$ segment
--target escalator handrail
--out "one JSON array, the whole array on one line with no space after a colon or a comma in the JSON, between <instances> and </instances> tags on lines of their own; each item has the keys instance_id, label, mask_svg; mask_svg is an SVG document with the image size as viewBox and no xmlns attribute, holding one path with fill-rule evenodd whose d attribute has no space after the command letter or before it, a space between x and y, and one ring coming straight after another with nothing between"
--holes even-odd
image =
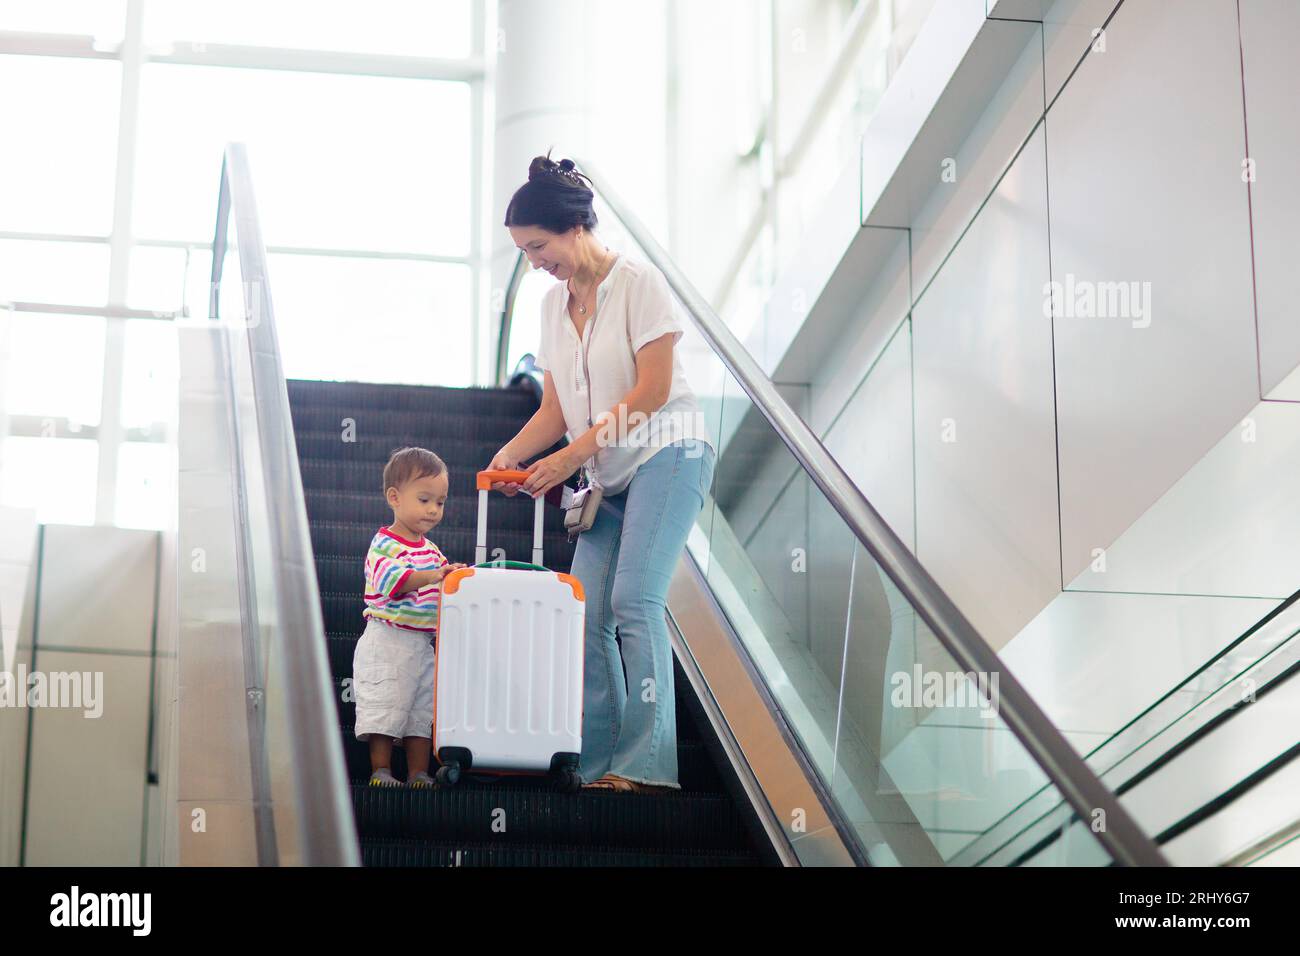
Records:
<instances>
[{"instance_id":1,"label":"escalator handrail","mask_svg":"<svg viewBox=\"0 0 1300 956\"><path fill-rule=\"evenodd\" d=\"M1098 810L1104 813L1104 826L1093 833L1118 864L1146 866L1169 865L1158 848L1050 720L961 611L902 542L808 426L782 398L767 375L626 203L608 187L607 181L590 162L578 163L593 184L593 188L652 264L661 271L698 330L868 553L874 558L963 671L999 676L999 715L1082 820L1090 823ZM521 252L507 290L498 341L499 351L508 349L515 291L524 274ZM505 362L499 352L498 369Z\"/></svg>"},{"instance_id":2,"label":"escalator handrail","mask_svg":"<svg viewBox=\"0 0 1300 956\"><path fill-rule=\"evenodd\" d=\"M269 533L273 579L280 614L274 639L283 642L284 691L288 736L295 748L292 772L295 778L300 859L306 865L357 866L361 861L341 741L326 729L337 724L337 710L331 696L332 678L326 652L325 633L301 476L268 281L267 254L260 228L246 148L242 143L228 143L224 152L213 252L209 315L218 320L219 292L227 246L227 223L232 214L237 226L236 247L247 306L257 310L246 324L258 441L268 499L273 503ZM241 523L239 540L243 559L248 560L252 550L249 528ZM238 474L235 482L247 482L247 474Z\"/></svg>"},{"instance_id":3,"label":"escalator handrail","mask_svg":"<svg viewBox=\"0 0 1300 956\"><path fill-rule=\"evenodd\" d=\"M505 387L507 376L506 362L508 361L509 336L517 294L524 275L528 272L525 257L521 251L517 256L505 293L498 338L494 381L498 387Z\"/></svg>"}]
</instances>

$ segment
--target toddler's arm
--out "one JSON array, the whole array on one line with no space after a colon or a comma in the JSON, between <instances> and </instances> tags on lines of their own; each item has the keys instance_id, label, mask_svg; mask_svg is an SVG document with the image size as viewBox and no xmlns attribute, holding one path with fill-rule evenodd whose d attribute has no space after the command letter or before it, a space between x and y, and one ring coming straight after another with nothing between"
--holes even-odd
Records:
<instances>
[{"instance_id":1,"label":"toddler's arm","mask_svg":"<svg viewBox=\"0 0 1300 956\"><path fill-rule=\"evenodd\" d=\"M446 575L452 571L468 566L462 563L450 563L438 568L413 572L406 576L405 580L393 589L393 596L402 594L441 582Z\"/></svg>"}]
</instances>

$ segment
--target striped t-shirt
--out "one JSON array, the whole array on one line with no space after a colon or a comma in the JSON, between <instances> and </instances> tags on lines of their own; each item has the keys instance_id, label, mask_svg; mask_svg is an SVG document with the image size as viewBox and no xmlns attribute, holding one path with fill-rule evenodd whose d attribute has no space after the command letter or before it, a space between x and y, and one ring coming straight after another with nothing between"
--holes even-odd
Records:
<instances>
[{"instance_id":1,"label":"striped t-shirt","mask_svg":"<svg viewBox=\"0 0 1300 956\"><path fill-rule=\"evenodd\" d=\"M364 617L382 620L399 627L418 631L435 632L441 592L440 584L433 584L397 595L393 594L413 572L440 568L450 562L435 545L426 539L416 542L399 537L387 528L381 528L371 542L365 563L366 585Z\"/></svg>"}]
</instances>

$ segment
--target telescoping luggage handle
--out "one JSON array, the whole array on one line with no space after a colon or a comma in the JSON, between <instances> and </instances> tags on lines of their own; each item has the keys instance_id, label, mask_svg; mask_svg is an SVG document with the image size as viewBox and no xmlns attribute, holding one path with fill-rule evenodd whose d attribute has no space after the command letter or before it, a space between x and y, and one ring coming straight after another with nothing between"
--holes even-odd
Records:
<instances>
[{"instance_id":1,"label":"telescoping luggage handle","mask_svg":"<svg viewBox=\"0 0 1300 956\"><path fill-rule=\"evenodd\" d=\"M486 470L477 472L476 485L479 497L475 559L475 564L484 564L487 559L486 537L487 531L487 504L492 482L501 482L522 484L529 477L529 472L522 470ZM543 529L545 497L538 494L535 499L535 507L532 564L539 566L543 566Z\"/></svg>"}]
</instances>

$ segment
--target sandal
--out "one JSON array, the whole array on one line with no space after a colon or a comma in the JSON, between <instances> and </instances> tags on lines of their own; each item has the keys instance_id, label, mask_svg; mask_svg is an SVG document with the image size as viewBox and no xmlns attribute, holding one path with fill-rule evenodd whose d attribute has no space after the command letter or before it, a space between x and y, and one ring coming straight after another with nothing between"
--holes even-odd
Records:
<instances>
[{"instance_id":1,"label":"sandal","mask_svg":"<svg viewBox=\"0 0 1300 956\"><path fill-rule=\"evenodd\" d=\"M401 787L402 783L394 778L389 768L381 768L373 772L368 785L371 787L381 787L386 788Z\"/></svg>"},{"instance_id":2,"label":"sandal","mask_svg":"<svg viewBox=\"0 0 1300 956\"><path fill-rule=\"evenodd\" d=\"M630 780L614 774L607 774L601 778L591 783L583 785L583 789L597 789L618 792L647 793L665 792L675 790L676 788L646 784Z\"/></svg>"},{"instance_id":3,"label":"sandal","mask_svg":"<svg viewBox=\"0 0 1300 956\"><path fill-rule=\"evenodd\" d=\"M420 772L409 777L407 781L407 787L413 789L437 789L436 781L426 772Z\"/></svg>"}]
</instances>

